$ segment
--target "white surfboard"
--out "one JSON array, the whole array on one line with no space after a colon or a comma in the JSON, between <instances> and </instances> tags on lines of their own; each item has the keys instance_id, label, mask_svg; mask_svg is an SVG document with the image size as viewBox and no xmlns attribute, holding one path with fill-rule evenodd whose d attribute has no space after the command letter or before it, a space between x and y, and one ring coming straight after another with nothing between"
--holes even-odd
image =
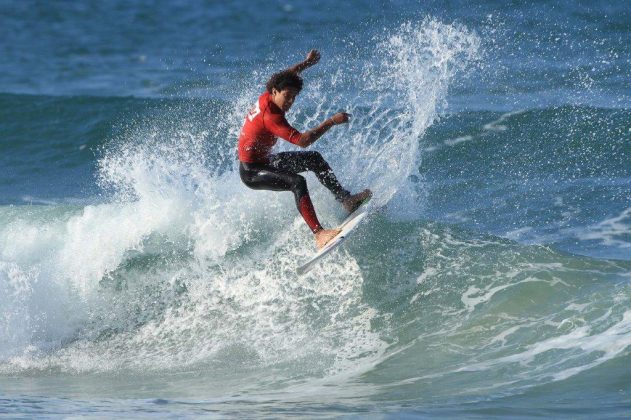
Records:
<instances>
[{"instance_id":1,"label":"white surfboard","mask_svg":"<svg viewBox=\"0 0 631 420\"><path fill-rule=\"evenodd\" d=\"M344 222L339 227L342 231L332 239L309 260L297 268L297 273L300 275L304 274L311 270L315 264L316 264L329 253L343 243L358 225L368 214L368 209L366 206L362 206L346 218Z\"/></svg>"}]
</instances>

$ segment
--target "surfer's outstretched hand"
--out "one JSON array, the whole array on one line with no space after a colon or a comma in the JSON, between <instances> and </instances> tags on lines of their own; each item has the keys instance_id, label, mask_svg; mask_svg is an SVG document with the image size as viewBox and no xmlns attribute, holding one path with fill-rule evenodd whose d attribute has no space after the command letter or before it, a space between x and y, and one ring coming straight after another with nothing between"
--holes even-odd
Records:
<instances>
[{"instance_id":1,"label":"surfer's outstretched hand","mask_svg":"<svg viewBox=\"0 0 631 420\"><path fill-rule=\"evenodd\" d=\"M293 72L299 74L306 69L318 63L321 57L320 53L317 49L312 49L307 55L306 59L288 68L287 71Z\"/></svg>"},{"instance_id":2,"label":"surfer's outstretched hand","mask_svg":"<svg viewBox=\"0 0 631 420\"><path fill-rule=\"evenodd\" d=\"M347 123L350 119L351 115L345 112L339 112L332 116L331 119L335 125Z\"/></svg>"},{"instance_id":3,"label":"surfer's outstretched hand","mask_svg":"<svg viewBox=\"0 0 631 420\"><path fill-rule=\"evenodd\" d=\"M319 51L315 49L312 49L307 55L305 62L310 66L311 66L319 62L321 55Z\"/></svg>"}]
</instances>

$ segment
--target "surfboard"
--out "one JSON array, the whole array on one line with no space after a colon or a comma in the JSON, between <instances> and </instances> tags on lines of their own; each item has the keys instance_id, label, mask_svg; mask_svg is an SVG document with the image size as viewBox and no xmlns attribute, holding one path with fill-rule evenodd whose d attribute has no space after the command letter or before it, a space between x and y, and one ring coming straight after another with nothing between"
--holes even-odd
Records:
<instances>
[{"instance_id":1,"label":"surfboard","mask_svg":"<svg viewBox=\"0 0 631 420\"><path fill-rule=\"evenodd\" d=\"M309 271L328 254L343 243L361 222L368 214L368 208L366 205L362 205L345 219L339 227L342 231L332 239L309 260L297 268L297 273L300 275L307 273Z\"/></svg>"}]
</instances>

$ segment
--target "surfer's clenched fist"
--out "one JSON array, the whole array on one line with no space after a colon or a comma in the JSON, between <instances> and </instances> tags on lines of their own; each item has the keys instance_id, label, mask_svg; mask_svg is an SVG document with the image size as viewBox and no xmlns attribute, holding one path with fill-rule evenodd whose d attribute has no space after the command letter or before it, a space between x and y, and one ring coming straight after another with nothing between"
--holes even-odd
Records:
<instances>
[{"instance_id":1,"label":"surfer's clenched fist","mask_svg":"<svg viewBox=\"0 0 631 420\"><path fill-rule=\"evenodd\" d=\"M335 125L343 124L348 122L350 119L351 115L345 112L341 112L334 114L331 118L331 119Z\"/></svg>"}]
</instances>

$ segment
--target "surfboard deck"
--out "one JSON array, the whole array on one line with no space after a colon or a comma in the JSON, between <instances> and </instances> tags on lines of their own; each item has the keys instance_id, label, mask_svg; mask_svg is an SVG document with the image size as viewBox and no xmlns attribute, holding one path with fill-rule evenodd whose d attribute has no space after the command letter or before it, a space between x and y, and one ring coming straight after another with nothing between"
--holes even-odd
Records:
<instances>
[{"instance_id":1,"label":"surfboard deck","mask_svg":"<svg viewBox=\"0 0 631 420\"><path fill-rule=\"evenodd\" d=\"M297 273L300 275L307 273L309 271L329 253L343 243L353 231L368 214L368 208L366 205L362 205L345 219L338 227L342 231L332 239L309 260L297 268Z\"/></svg>"}]
</instances>

